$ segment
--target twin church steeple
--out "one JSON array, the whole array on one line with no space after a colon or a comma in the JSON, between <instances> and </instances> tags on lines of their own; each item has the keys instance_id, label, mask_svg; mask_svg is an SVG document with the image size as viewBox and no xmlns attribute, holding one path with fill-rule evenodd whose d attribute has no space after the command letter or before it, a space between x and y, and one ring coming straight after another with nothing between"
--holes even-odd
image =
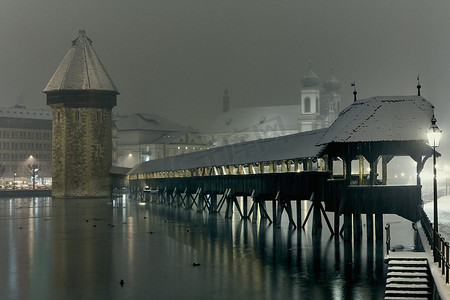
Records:
<instances>
[{"instance_id":1,"label":"twin church steeple","mask_svg":"<svg viewBox=\"0 0 450 300\"><path fill-rule=\"evenodd\" d=\"M340 110L340 105L341 99L338 93L340 87L340 83L333 73L333 69L331 69L330 75L327 81L323 83L323 97L321 97L320 79L313 70L311 61L309 61L308 71L301 80L301 84L302 84L300 104L301 109L299 119L299 130L300 132L323 128L329 126L336 118Z\"/></svg>"}]
</instances>

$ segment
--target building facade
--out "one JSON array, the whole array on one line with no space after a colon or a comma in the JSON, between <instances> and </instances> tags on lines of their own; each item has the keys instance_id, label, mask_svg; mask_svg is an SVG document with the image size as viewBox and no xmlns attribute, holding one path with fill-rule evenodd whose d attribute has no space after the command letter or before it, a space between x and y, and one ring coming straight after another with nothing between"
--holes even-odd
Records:
<instances>
[{"instance_id":1,"label":"building facade","mask_svg":"<svg viewBox=\"0 0 450 300\"><path fill-rule=\"evenodd\" d=\"M116 97L119 93L107 72L92 48L92 41L86 35L84 31L80 31L78 37L72 42L72 46L60 64L44 90L47 95L47 103L52 109L52 175L53 179L52 196L59 198L74 198L110 197L110 180L109 173L112 162L112 123L111 110L116 104Z\"/></svg>"},{"instance_id":2,"label":"building facade","mask_svg":"<svg viewBox=\"0 0 450 300\"><path fill-rule=\"evenodd\" d=\"M9 108L0 108L0 185L4 188L28 188L32 184L33 170L34 168L35 182L40 187L51 185L51 117L52 119L51 111L26 109L24 106L16 105L15 107Z\"/></svg>"},{"instance_id":3,"label":"building facade","mask_svg":"<svg viewBox=\"0 0 450 300\"><path fill-rule=\"evenodd\" d=\"M212 146L203 141L197 133L190 129L166 119L158 115L152 114L137 113L126 116L118 116L114 117L113 135L118 137L113 139L113 143L117 142L117 148L113 147L113 164L122 167L132 167L139 163L151 160L207 149Z\"/></svg>"}]
</instances>

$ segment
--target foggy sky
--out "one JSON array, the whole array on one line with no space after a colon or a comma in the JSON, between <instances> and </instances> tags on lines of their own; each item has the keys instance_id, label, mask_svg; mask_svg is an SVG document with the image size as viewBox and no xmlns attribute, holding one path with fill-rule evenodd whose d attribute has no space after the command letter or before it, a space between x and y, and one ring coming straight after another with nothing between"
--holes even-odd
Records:
<instances>
[{"instance_id":1,"label":"foggy sky","mask_svg":"<svg viewBox=\"0 0 450 300\"><path fill-rule=\"evenodd\" d=\"M0 6L0 106L12 106L18 103L31 108L46 107L43 89L82 28L94 42L93 46L120 92L117 110L121 113L141 112L156 113L185 125L201 128L203 123L211 121L220 110L224 88L229 90L232 107L260 105L294 104L299 101L302 76L308 71L308 59L322 81L326 80L333 65L335 75L342 83L343 106L349 105L352 100L351 81L356 80L359 99L379 95L416 95L416 75L420 73L423 96L437 107L436 115L441 128L450 135L450 121L446 120L450 107L450 1L400 0L366 1L334 0L156 0L152 1L84 0L79 1L59 0L2 0Z\"/></svg>"}]
</instances>

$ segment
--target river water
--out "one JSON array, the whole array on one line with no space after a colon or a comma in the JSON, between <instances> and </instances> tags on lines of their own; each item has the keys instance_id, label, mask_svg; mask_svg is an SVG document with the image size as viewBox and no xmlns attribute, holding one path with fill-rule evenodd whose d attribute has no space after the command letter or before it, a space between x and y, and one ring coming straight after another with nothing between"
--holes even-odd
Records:
<instances>
[{"instance_id":1,"label":"river water","mask_svg":"<svg viewBox=\"0 0 450 300\"><path fill-rule=\"evenodd\" d=\"M285 216L280 229L261 220L256 223L240 220L236 211L233 219L225 219L223 214L209 214L152 203L142 204L122 198L115 200L53 200L49 198L34 198L30 199L0 199L0 299L383 299L386 267L384 262L385 246L383 242L367 242L364 235L360 243L346 243L331 237L325 223L319 235L311 235L310 222L304 230L296 230L288 226ZM403 234L396 233L395 228L410 227L410 223L394 216L385 216L385 222L392 222L394 243L409 244L411 239ZM304 201L306 211L308 203Z\"/></svg>"}]
</instances>

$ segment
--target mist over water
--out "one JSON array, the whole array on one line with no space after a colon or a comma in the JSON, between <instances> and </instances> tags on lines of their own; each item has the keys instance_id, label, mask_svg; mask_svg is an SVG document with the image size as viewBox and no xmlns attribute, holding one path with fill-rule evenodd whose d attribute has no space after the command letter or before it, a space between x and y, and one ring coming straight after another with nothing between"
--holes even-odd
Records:
<instances>
[{"instance_id":1,"label":"mist over water","mask_svg":"<svg viewBox=\"0 0 450 300\"><path fill-rule=\"evenodd\" d=\"M342 239L336 242L330 235L325 223L319 235L313 236L309 222L305 230L295 230L289 227L285 215L280 229L261 220L256 223L241 220L236 211L232 220L225 219L223 214L209 214L152 203L142 204L122 198L116 201L104 200L53 200L49 198L34 198L30 199L0 199L0 237L0 298L5 299L371 299L381 299L384 295L385 273L386 267L384 263L385 247L383 242L367 242L364 234L361 243L344 243ZM393 227L404 225L394 222ZM123 278L125 285L118 284ZM391 221L389 215L384 222ZM397 234L397 241L402 242Z\"/></svg>"}]
</instances>

